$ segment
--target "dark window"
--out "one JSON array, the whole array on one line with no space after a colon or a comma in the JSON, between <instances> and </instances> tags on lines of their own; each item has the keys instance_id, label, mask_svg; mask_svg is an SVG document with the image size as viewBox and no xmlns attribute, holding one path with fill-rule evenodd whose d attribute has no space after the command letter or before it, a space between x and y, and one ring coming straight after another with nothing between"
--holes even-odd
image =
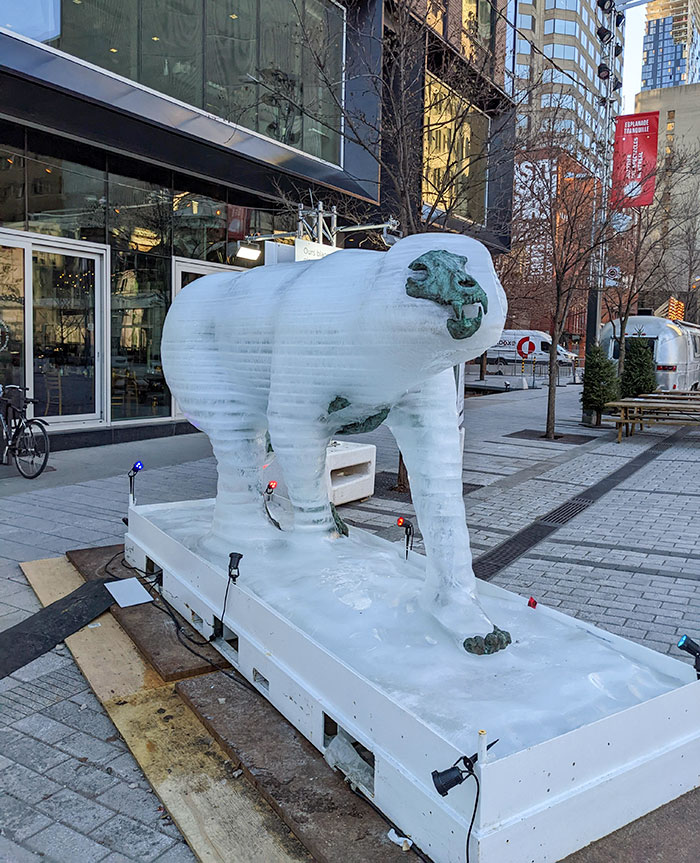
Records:
<instances>
[{"instance_id":1,"label":"dark window","mask_svg":"<svg viewBox=\"0 0 700 863\"><path fill-rule=\"evenodd\" d=\"M112 251L111 332L111 415L113 420L143 419L170 415L170 395L163 375L160 347L164 319L170 303L171 289L171 259L153 255Z\"/></svg>"},{"instance_id":2,"label":"dark window","mask_svg":"<svg viewBox=\"0 0 700 863\"><path fill-rule=\"evenodd\" d=\"M119 249L170 255L171 250L171 226L173 211L172 190L162 185L131 177L114 174L109 172L109 208L108 219L110 244Z\"/></svg>"},{"instance_id":3,"label":"dark window","mask_svg":"<svg viewBox=\"0 0 700 863\"><path fill-rule=\"evenodd\" d=\"M63 159L30 153L26 162L28 193L28 229L39 233L105 243L105 218L106 196L105 171Z\"/></svg>"}]
</instances>

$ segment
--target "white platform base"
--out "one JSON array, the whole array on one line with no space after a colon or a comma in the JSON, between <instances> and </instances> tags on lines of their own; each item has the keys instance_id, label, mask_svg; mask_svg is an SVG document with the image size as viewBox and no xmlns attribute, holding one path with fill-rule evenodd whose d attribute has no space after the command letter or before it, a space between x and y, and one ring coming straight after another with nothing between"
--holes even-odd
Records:
<instances>
[{"instance_id":1,"label":"white platform base","mask_svg":"<svg viewBox=\"0 0 700 863\"><path fill-rule=\"evenodd\" d=\"M242 540L230 549L244 553L238 582L230 588L225 612L223 606L227 579L225 567L198 554L198 542L211 518L213 500L130 507L126 559L143 570L149 560L162 570L162 594L227 656L270 702L323 753L341 728L373 754L350 773L369 797L436 863L464 863L467 830L475 799L474 781L468 780L441 799L434 789L430 772L447 768L461 755L476 753L479 728L499 741L479 767L481 796L470 847L472 863L520 863L558 860L700 784L700 684L690 666L542 606L530 610L522 598L487 583L478 584L481 603L494 622L511 633L515 642L506 650L489 657L469 656L414 602L422 580L423 558L415 555L406 563L400 546L353 529L349 539L321 540L301 554L294 535L276 533L278 540L262 550Z\"/></svg>"}]
</instances>

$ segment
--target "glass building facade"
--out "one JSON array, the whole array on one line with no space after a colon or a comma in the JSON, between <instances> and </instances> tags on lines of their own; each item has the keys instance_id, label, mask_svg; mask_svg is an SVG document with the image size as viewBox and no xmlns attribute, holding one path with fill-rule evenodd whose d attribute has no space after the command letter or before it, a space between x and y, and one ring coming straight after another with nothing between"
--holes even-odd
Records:
<instances>
[{"instance_id":1,"label":"glass building facade","mask_svg":"<svg viewBox=\"0 0 700 863\"><path fill-rule=\"evenodd\" d=\"M0 26L53 47L102 68L337 165L341 159L341 113L343 85L345 10L333 0L202 0L35 0L29 3L1 4Z\"/></svg>"},{"instance_id":2,"label":"glass building facade","mask_svg":"<svg viewBox=\"0 0 700 863\"><path fill-rule=\"evenodd\" d=\"M36 400L35 414L49 420L70 422L121 422L178 418L162 373L160 343L164 319L174 294L189 281L216 268L260 265L235 258L239 241L249 234L292 230L296 218L273 207L257 209L242 205L240 192L7 122L0 122L0 382L31 385Z\"/></svg>"},{"instance_id":3,"label":"glass building facade","mask_svg":"<svg viewBox=\"0 0 700 863\"><path fill-rule=\"evenodd\" d=\"M647 90L700 82L700 21L693 12L693 7L685 4L679 9L674 8L677 4L657 4L648 6L646 28L643 45L643 62L641 79L641 90ZM674 13L661 17L652 17L665 11Z\"/></svg>"}]
</instances>

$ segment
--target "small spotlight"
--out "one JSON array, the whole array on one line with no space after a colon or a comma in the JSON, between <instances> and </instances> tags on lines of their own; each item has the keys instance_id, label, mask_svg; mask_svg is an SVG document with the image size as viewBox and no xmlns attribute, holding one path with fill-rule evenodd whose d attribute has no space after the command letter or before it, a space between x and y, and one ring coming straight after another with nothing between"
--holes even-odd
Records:
<instances>
[{"instance_id":1,"label":"small spotlight","mask_svg":"<svg viewBox=\"0 0 700 863\"><path fill-rule=\"evenodd\" d=\"M140 461L136 461L128 472L129 484L129 501L131 506L135 505L135 477L143 468L143 463Z\"/></svg>"},{"instance_id":2,"label":"small spotlight","mask_svg":"<svg viewBox=\"0 0 700 863\"><path fill-rule=\"evenodd\" d=\"M234 584L239 576L239 565L242 558L243 554L235 552L231 552L229 555L228 577Z\"/></svg>"},{"instance_id":3,"label":"small spotlight","mask_svg":"<svg viewBox=\"0 0 700 863\"><path fill-rule=\"evenodd\" d=\"M269 482L267 487L267 491L271 493L272 492L276 489L277 485L277 481L273 481L275 480Z\"/></svg>"},{"instance_id":4,"label":"small spotlight","mask_svg":"<svg viewBox=\"0 0 700 863\"><path fill-rule=\"evenodd\" d=\"M624 23L625 17L624 12L617 12L616 16L615 21L616 26L619 27Z\"/></svg>"},{"instance_id":5,"label":"small spotlight","mask_svg":"<svg viewBox=\"0 0 700 863\"><path fill-rule=\"evenodd\" d=\"M597 5L605 14L609 14L613 11L614 7L614 0L597 0Z\"/></svg>"},{"instance_id":6,"label":"small spotlight","mask_svg":"<svg viewBox=\"0 0 700 863\"><path fill-rule=\"evenodd\" d=\"M527 603L528 607L532 608L533 609L537 608L538 603L536 599L535 598L531 596L528 601Z\"/></svg>"},{"instance_id":7,"label":"small spotlight","mask_svg":"<svg viewBox=\"0 0 700 863\"><path fill-rule=\"evenodd\" d=\"M413 548L414 534L414 529L411 521L402 516L397 519L397 524L399 527L403 527L405 534L405 552L406 560L408 560L409 552Z\"/></svg>"},{"instance_id":8,"label":"small spotlight","mask_svg":"<svg viewBox=\"0 0 700 863\"><path fill-rule=\"evenodd\" d=\"M436 789L439 794L444 797L454 787L464 782L469 774L464 772L461 768L456 765L442 771L433 771L431 775Z\"/></svg>"},{"instance_id":9,"label":"small spotlight","mask_svg":"<svg viewBox=\"0 0 700 863\"><path fill-rule=\"evenodd\" d=\"M599 39L603 44L606 44L612 40L613 36L613 32L609 29L601 25L601 26L597 28L596 32Z\"/></svg>"},{"instance_id":10,"label":"small spotlight","mask_svg":"<svg viewBox=\"0 0 700 863\"><path fill-rule=\"evenodd\" d=\"M622 54L623 50L622 46L618 41L615 45L614 50L614 57L618 57Z\"/></svg>"},{"instance_id":11,"label":"small spotlight","mask_svg":"<svg viewBox=\"0 0 700 863\"><path fill-rule=\"evenodd\" d=\"M252 244L239 243L239 246L235 256L236 258L240 258L245 260L256 261L259 259L262 253L261 249L257 246Z\"/></svg>"},{"instance_id":12,"label":"small spotlight","mask_svg":"<svg viewBox=\"0 0 700 863\"><path fill-rule=\"evenodd\" d=\"M136 461L138 462L135 462L132 469L136 472L142 471L143 467L143 463L140 461Z\"/></svg>"},{"instance_id":13,"label":"small spotlight","mask_svg":"<svg viewBox=\"0 0 700 863\"><path fill-rule=\"evenodd\" d=\"M597 70L598 77L602 80L607 80L610 76L611 72L609 67L604 63L600 63Z\"/></svg>"},{"instance_id":14,"label":"small spotlight","mask_svg":"<svg viewBox=\"0 0 700 863\"><path fill-rule=\"evenodd\" d=\"M475 765L478 760L478 752L470 756L462 756L450 767L442 771L433 770L431 774L437 792L444 797L454 787L462 783L470 776L474 774L474 769ZM498 742L498 738L487 745L486 750L487 751ZM459 767L461 762L464 767Z\"/></svg>"},{"instance_id":15,"label":"small spotlight","mask_svg":"<svg viewBox=\"0 0 700 863\"><path fill-rule=\"evenodd\" d=\"M694 667L698 678L700 681L700 646L685 633L679 640L677 644L678 648L688 653L694 657Z\"/></svg>"},{"instance_id":16,"label":"small spotlight","mask_svg":"<svg viewBox=\"0 0 700 863\"><path fill-rule=\"evenodd\" d=\"M686 634L684 634L677 643L677 647L695 657L700 657L700 646L695 642Z\"/></svg>"}]
</instances>

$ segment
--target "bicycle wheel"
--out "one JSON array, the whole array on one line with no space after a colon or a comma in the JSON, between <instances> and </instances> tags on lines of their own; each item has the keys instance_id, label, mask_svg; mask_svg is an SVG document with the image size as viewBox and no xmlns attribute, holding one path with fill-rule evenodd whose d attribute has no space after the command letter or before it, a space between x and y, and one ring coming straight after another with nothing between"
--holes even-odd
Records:
<instances>
[{"instance_id":1,"label":"bicycle wheel","mask_svg":"<svg viewBox=\"0 0 700 863\"><path fill-rule=\"evenodd\" d=\"M31 479L36 478L42 473L46 466L49 454L49 438L43 425L36 420L28 420L20 426L14 436L12 450L15 463L20 474L26 478Z\"/></svg>"}]
</instances>

